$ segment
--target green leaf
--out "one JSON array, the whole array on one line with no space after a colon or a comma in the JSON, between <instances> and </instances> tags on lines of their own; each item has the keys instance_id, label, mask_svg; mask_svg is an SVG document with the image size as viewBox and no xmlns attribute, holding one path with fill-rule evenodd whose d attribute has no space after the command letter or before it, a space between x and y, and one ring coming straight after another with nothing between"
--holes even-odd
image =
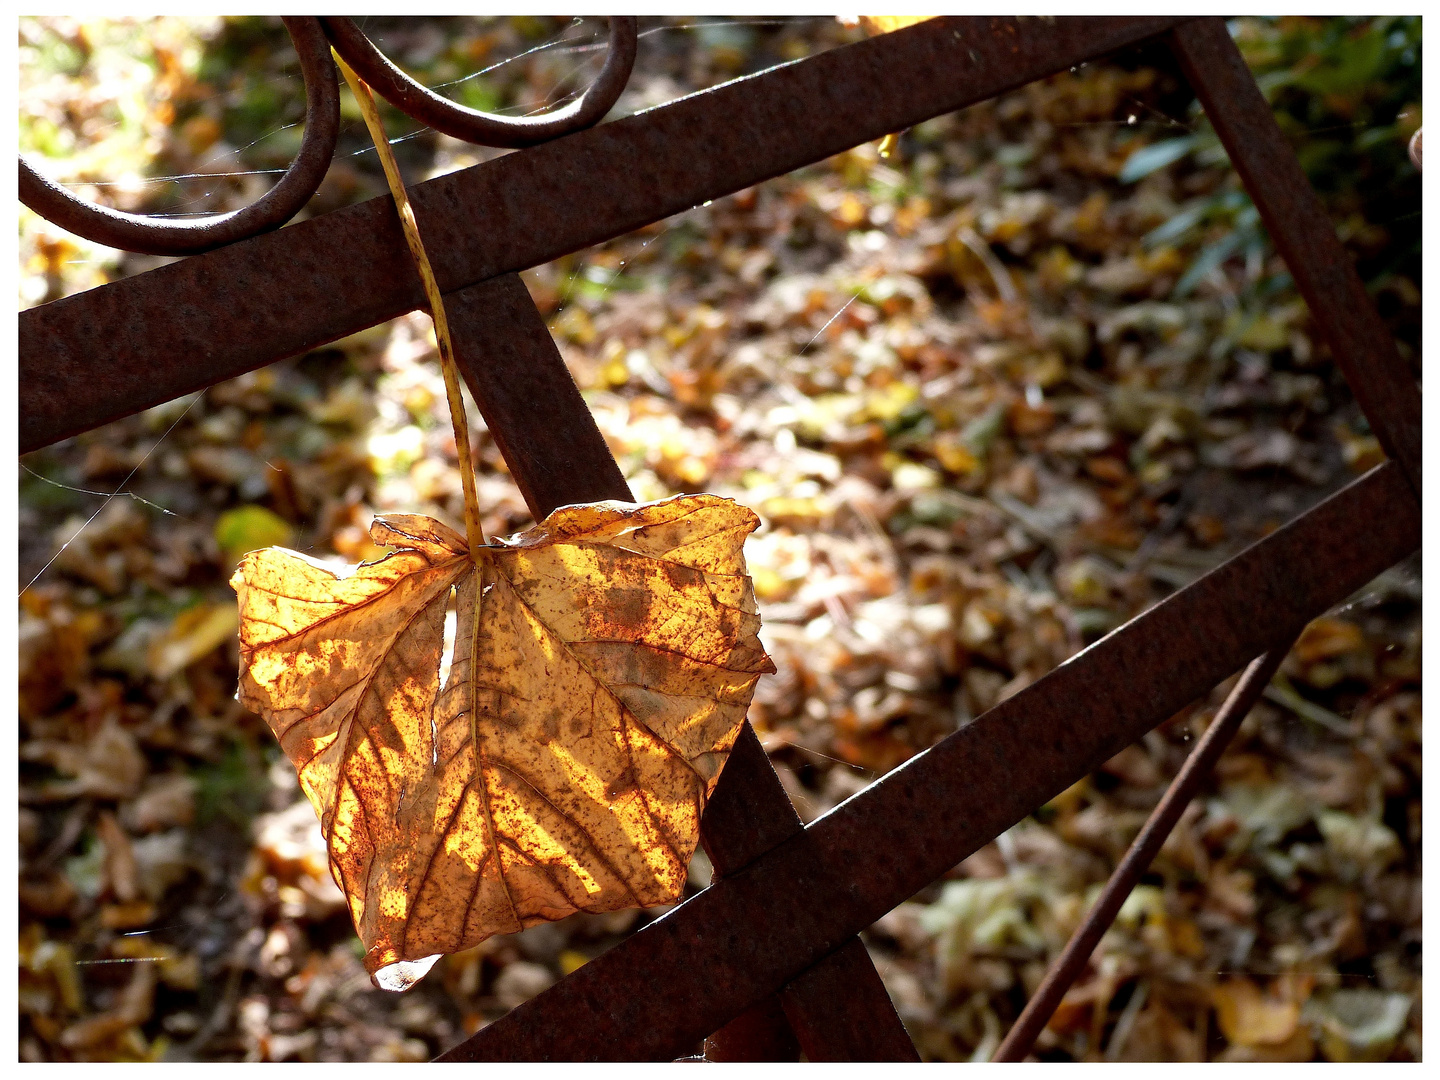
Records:
<instances>
[{"instance_id":1,"label":"green leaf","mask_svg":"<svg viewBox=\"0 0 1440 1080\"><path fill-rule=\"evenodd\" d=\"M224 512L216 522L214 533L217 543L233 559L237 560L249 551L272 546L285 546L293 541L294 531L290 524L268 509L257 505L246 505Z\"/></svg>"},{"instance_id":2,"label":"green leaf","mask_svg":"<svg viewBox=\"0 0 1440 1080\"><path fill-rule=\"evenodd\" d=\"M1230 233L1203 249L1175 287L1173 296L1177 298L1185 296L1217 267L1221 265L1242 247L1246 236L1237 231Z\"/></svg>"},{"instance_id":3,"label":"green leaf","mask_svg":"<svg viewBox=\"0 0 1440 1080\"><path fill-rule=\"evenodd\" d=\"M1198 136L1185 136L1159 142L1140 148L1128 158L1118 177L1121 183L1132 183L1181 159L1198 145Z\"/></svg>"},{"instance_id":4,"label":"green leaf","mask_svg":"<svg viewBox=\"0 0 1440 1080\"><path fill-rule=\"evenodd\" d=\"M1142 238L1142 243L1148 250L1176 241L1201 222L1218 204L1214 197L1193 202L1180 210L1165 222L1153 229Z\"/></svg>"},{"instance_id":5,"label":"green leaf","mask_svg":"<svg viewBox=\"0 0 1440 1080\"><path fill-rule=\"evenodd\" d=\"M1006 407L1002 404L994 404L983 414L967 424L960 434L961 441L978 457L984 457L990 445L1003 429Z\"/></svg>"}]
</instances>

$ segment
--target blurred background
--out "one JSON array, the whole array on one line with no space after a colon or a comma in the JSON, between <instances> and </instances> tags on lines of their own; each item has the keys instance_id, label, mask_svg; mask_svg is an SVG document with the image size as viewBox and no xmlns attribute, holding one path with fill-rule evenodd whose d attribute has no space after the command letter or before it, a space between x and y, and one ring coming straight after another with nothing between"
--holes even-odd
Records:
<instances>
[{"instance_id":1,"label":"blurred background","mask_svg":"<svg viewBox=\"0 0 1440 1080\"><path fill-rule=\"evenodd\" d=\"M761 681L750 716L800 814L811 820L1380 461L1381 453L1219 144L1166 51L1155 46L1091 64L706 205L523 275L638 499L705 490L737 498L763 517L746 551L778 673ZM236 704L236 605L226 580L243 552L272 543L351 561L370 557L369 520L391 510L462 520L460 485L429 319L417 313L26 456L19 464L19 1050L23 1060L423 1060L449 1047L655 918L657 910L571 917L449 957L403 997L371 988L311 810L266 725ZM1049 1060L1418 1060L1420 1053L1420 570L1418 558L1390 571L1308 629L1042 1036L1036 1053ZM20 150L82 197L135 212L200 215L240 207L266 190L299 147L305 93L279 19L20 20ZM987 1060L1212 715L1227 686L1168 721L881 920L864 939L917 1046L928 1060ZM1420 182L1405 145L1420 123L1420 18L1237 19L1232 30L1417 378L1420 341ZM360 24L406 71L468 105L521 115L568 100L597 73L605 48L602 18L368 18ZM833 18L707 19L642 17L638 61L617 117L863 37ZM161 264L67 234L21 208L19 306L31 307ZM336 162L303 218L384 193L384 179L354 104L346 93ZM504 154L460 143L387 109L384 116L409 183ZM500 535L531 524L498 450L471 408L485 530ZM710 881L703 854L691 865L692 890Z\"/></svg>"}]
</instances>

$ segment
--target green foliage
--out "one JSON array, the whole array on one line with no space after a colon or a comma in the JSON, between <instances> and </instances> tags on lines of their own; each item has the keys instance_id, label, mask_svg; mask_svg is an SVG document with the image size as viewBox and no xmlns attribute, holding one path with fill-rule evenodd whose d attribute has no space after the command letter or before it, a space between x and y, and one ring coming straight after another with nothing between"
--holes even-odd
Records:
<instances>
[{"instance_id":1,"label":"green foliage","mask_svg":"<svg viewBox=\"0 0 1440 1080\"><path fill-rule=\"evenodd\" d=\"M470 77L448 89L452 96L461 104L469 108L485 112L497 112L501 105L500 97L493 84L480 78Z\"/></svg>"},{"instance_id":2,"label":"green foliage","mask_svg":"<svg viewBox=\"0 0 1440 1080\"><path fill-rule=\"evenodd\" d=\"M223 89L220 100L226 136L247 150L247 162L260 167L284 167L297 150L301 133L297 127L291 138L273 138L277 130L300 122L304 117L305 101L298 60L282 25L275 19L260 17L230 18L204 52L198 74L198 82Z\"/></svg>"},{"instance_id":3,"label":"green foliage","mask_svg":"<svg viewBox=\"0 0 1440 1080\"><path fill-rule=\"evenodd\" d=\"M259 752L247 741L237 736L229 744L221 758L198 769L195 776L198 786L196 800L198 821L203 824L222 819L243 827L263 809L268 785L265 776L265 765Z\"/></svg>"},{"instance_id":4,"label":"green foliage","mask_svg":"<svg viewBox=\"0 0 1440 1080\"><path fill-rule=\"evenodd\" d=\"M242 505L221 514L214 528L215 539L222 549L233 559L237 560L249 551L271 546L284 546L293 542L294 530L290 524L268 509L257 505Z\"/></svg>"},{"instance_id":5,"label":"green foliage","mask_svg":"<svg viewBox=\"0 0 1440 1080\"><path fill-rule=\"evenodd\" d=\"M1362 276L1372 287L1392 273L1419 279L1419 176L1405 153L1408 139L1420 123L1420 17L1252 18L1238 21L1231 30L1307 175L1357 255ZM1192 263L1175 287L1176 297L1186 295L1209 273L1235 255L1260 261L1271 248L1252 201L1232 174L1221 191L1194 199L1145 237L1147 247L1196 245ZM1118 178L1129 184L1187 159L1192 168L1229 167L1228 154L1197 107L1197 129L1191 134L1146 145L1131 153ZM1409 238L1391 244L1388 227L1407 221L1417 226L1399 230Z\"/></svg>"}]
</instances>

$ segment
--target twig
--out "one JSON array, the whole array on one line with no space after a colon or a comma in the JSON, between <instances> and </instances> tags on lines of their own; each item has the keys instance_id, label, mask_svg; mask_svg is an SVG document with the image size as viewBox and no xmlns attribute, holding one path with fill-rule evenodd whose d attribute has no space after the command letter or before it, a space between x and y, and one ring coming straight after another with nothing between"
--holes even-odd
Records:
<instances>
[{"instance_id":1,"label":"twig","mask_svg":"<svg viewBox=\"0 0 1440 1080\"><path fill-rule=\"evenodd\" d=\"M1259 657L1250 664L1195 747L1097 899L993 1057L993 1061L1022 1061L1031 1052L1034 1042L1089 959L1141 875L1145 872L1195 793L1271 679L1294 642L1294 638Z\"/></svg>"}]
</instances>

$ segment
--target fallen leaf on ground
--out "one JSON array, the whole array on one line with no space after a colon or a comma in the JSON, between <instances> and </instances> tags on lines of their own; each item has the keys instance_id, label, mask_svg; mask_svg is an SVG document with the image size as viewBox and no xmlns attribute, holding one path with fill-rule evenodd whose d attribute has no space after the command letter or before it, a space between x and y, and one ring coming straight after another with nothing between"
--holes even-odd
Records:
<instances>
[{"instance_id":1,"label":"fallen leaf on ground","mask_svg":"<svg viewBox=\"0 0 1440 1080\"><path fill-rule=\"evenodd\" d=\"M266 718L298 772L328 840L332 874L344 890L376 984L398 991L420 979L440 954L462 951L489 937L571 914L667 903L679 898L698 839L700 815L739 729L759 675L775 669L758 641L759 620L742 553L743 540L760 523L751 511L717 496L693 494L649 504L602 503L561 507L534 529L483 548L477 565L463 537L426 516L378 517L370 529L376 544L400 549L347 575L293 552L273 548L247 555L234 578L241 618L240 701ZM456 630L448 680L440 687L446 616L453 595Z\"/></svg>"},{"instance_id":2,"label":"fallen leaf on ground","mask_svg":"<svg viewBox=\"0 0 1440 1080\"><path fill-rule=\"evenodd\" d=\"M198 605L180 614L167 632L150 645L147 657L148 668L153 677L163 681L231 639L236 629L235 611L226 603Z\"/></svg>"},{"instance_id":3,"label":"fallen leaf on ground","mask_svg":"<svg viewBox=\"0 0 1440 1080\"><path fill-rule=\"evenodd\" d=\"M1249 1047L1282 1043L1294 1034L1300 1018L1300 1005L1293 1001L1281 1000L1264 994L1248 979L1241 978L1227 981L1215 987L1211 995L1221 1030L1231 1044Z\"/></svg>"},{"instance_id":4,"label":"fallen leaf on ground","mask_svg":"<svg viewBox=\"0 0 1440 1080\"><path fill-rule=\"evenodd\" d=\"M1335 991L1326 997L1310 1003L1305 1014L1307 1019L1318 1025L1322 1049L1328 1060L1340 1062L1384 1060L1404 1028L1413 1003L1409 995L1370 988L1355 988Z\"/></svg>"}]
</instances>

